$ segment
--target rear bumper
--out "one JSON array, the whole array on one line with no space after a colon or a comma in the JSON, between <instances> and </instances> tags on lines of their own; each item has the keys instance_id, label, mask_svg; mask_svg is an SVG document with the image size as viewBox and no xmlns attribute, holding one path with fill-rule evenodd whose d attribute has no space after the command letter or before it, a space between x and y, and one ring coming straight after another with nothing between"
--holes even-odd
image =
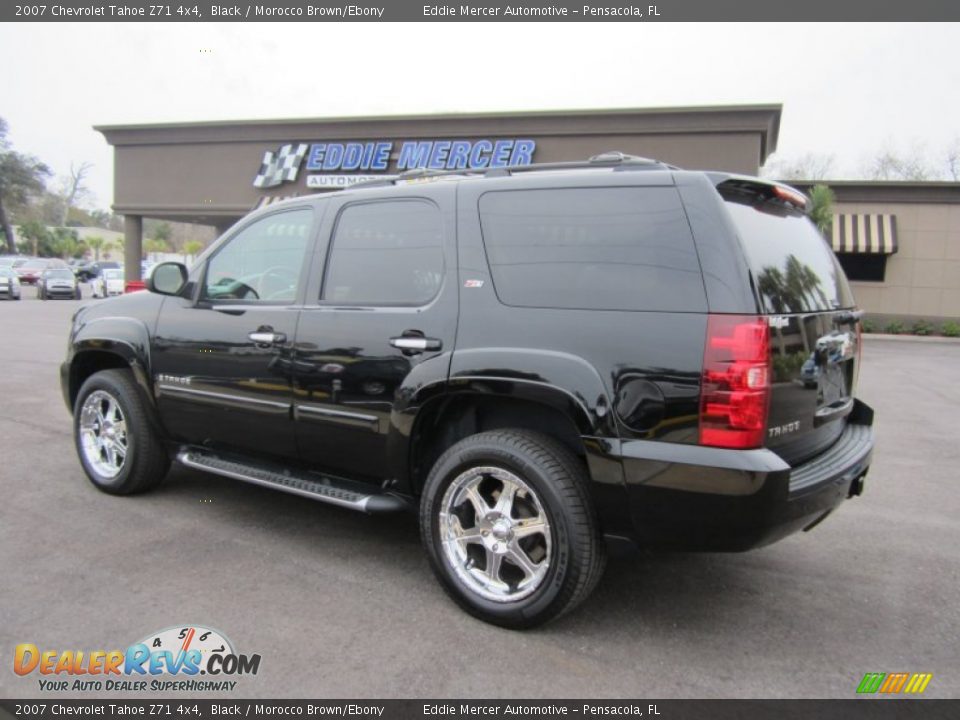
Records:
<instances>
[{"instance_id":1,"label":"rear bumper","mask_svg":"<svg viewBox=\"0 0 960 720\"><path fill-rule=\"evenodd\" d=\"M872 409L858 401L842 434L830 448L804 464L792 468L770 449L740 451L644 441L626 441L620 444L620 457L625 475L634 541L643 546L682 550L739 551L768 544L819 522L849 497L860 494L871 461L874 444Z\"/></svg>"}]
</instances>

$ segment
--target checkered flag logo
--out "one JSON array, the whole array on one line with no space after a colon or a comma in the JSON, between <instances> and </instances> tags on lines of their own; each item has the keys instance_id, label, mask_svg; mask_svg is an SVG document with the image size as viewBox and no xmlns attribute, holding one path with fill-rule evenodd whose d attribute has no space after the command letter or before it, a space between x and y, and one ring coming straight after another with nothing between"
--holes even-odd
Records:
<instances>
[{"instance_id":1,"label":"checkered flag logo","mask_svg":"<svg viewBox=\"0 0 960 720\"><path fill-rule=\"evenodd\" d=\"M308 144L303 143L299 144L287 144L280 147L277 152L265 151L260 169L253 182L254 187L261 188L269 188L278 186L285 182L292 182L296 180L299 169L308 148Z\"/></svg>"}]
</instances>

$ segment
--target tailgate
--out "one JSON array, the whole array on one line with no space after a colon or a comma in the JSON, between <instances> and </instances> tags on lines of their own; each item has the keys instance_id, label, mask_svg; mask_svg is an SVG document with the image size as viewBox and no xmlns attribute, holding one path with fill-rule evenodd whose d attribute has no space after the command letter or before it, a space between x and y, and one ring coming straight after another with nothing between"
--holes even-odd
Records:
<instances>
[{"instance_id":1,"label":"tailgate","mask_svg":"<svg viewBox=\"0 0 960 720\"><path fill-rule=\"evenodd\" d=\"M749 267L760 311L768 320L772 372L770 402L765 444L793 466L825 450L840 437L852 408L859 360L859 316L846 278L831 249L804 211L805 198L792 189L758 180L737 178L721 182L717 187L734 224Z\"/></svg>"},{"instance_id":2,"label":"tailgate","mask_svg":"<svg viewBox=\"0 0 960 720\"><path fill-rule=\"evenodd\" d=\"M859 358L859 326L856 312L843 311L775 316L769 317L772 364L772 381L766 440L766 446L774 450L791 465L801 463L831 445L841 434L852 409Z\"/></svg>"}]
</instances>

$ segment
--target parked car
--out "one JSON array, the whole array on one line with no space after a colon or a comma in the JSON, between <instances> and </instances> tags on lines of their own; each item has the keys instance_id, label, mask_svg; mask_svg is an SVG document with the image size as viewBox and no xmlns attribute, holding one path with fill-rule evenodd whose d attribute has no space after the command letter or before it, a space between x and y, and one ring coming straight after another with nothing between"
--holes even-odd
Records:
<instances>
[{"instance_id":1,"label":"parked car","mask_svg":"<svg viewBox=\"0 0 960 720\"><path fill-rule=\"evenodd\" d=\"M3 256L0 256L0 267L12 267L16 260L20 259L20 256L14 255L7 255Z\"/></svg>"},{"instance_id":2,"label":"parked car","mask_svg":"<svg viewBox=\"0 0 960 720\"><path fill-rule=\"evenodd\" d=\"M21 287L18 275L12 268L4 266L0 266L0 297L7 299L21 300Z\"/></svg>"},{"instance_id":3,"label":"parked car","mask_svg":"<svg viewBox=\"0 0 960 720\"><path fill-rule=\"evenodd\" d=\"M120 295L124 293L124 274L122 269L103 268L98 275L93 278L91 285L93 298L104 298L111 296Z\"/></svg>"},{"instance_id":4,"label":"parked car","mask_svg":"<svg viewBox=\"0 0 960 720\"><path fill-rule=\"evenodd\" d=\"M13 268L17 273L20 280L21 284L36 285L43 272L51 263L50 259L40 258L25 258L21 261L14 261Z\"/></svg>"},{"instance_id":5,"label":"parked car","mask_svg":"<svg viewBox=\"0 0 960 720\"><path fill-rule=\"evenodd\" d=\"M653 161L610 152L584 163L463 172L420 172L320 196L297 198L253 212L202 254L191 270L178 263L159 264L147 284L149 290L81 308L75 315L61 377L81 465L96 488L119 495L149 490L164 478L171 462L366 513L416 511L430 565L445 590L467 612L500 626L529 627L568 612L588 596L603 572L606 542L676 550L743 551L813 527L862 490L874 447L873 410L854 396L860 358L860 317L842 268L806 213L807 198L787 185L728 173L688 172ZM799 373L811 349L824 347L815 392L804 389Z\"/></svg>"},{"instance_id":6,"label":"parked car","mask_svg":"<svg viewBox=\"0 0 960 720\"><path fill-rule=\"evenodd\" d=\"M44 300L55 298L82 299L82 293L75 275L69 267L55 267L44 271L37 284L38 299Z\"/></svg>"},{"instance_id":7,"label":"parked car","mask_svg":"<svg viewBox=\"0 0 960 720\"><path fill-rule=\"evenodd\" d=\"M82 282L91 282L95 277L99 276L102 270L107 269L118 269L122 266L118 262L110 261L95 261L80 266L77 270L77 277Z\"/></svg>"}]
</instances>

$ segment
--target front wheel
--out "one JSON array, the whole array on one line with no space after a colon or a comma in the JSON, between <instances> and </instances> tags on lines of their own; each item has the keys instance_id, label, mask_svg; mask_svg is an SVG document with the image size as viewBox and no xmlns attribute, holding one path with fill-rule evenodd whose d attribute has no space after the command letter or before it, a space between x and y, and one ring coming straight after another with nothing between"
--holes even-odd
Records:
<instances>
[{"instance_id":1,"label":"front wheel","mask_svg":"<svg viewBox=\"0 0 960 720\"><path fill-rule=\"evenodd\" d=\"M589 595L601 576L606 555L587 488L587 476L582 462L560 443L546 435L524 430L497 430L468 437L448 449L433 466L425 485L420 512L421 533L433 570L450 596L466 611L487 622L511 628L533 627L568 612Z\"/></svg>"},{"instance_id":2,"label":"front wheel","mask_svg":"<svg viewBox=\"0 0 960 720\"><path fill-rule=\"evenodd\" d=\"M147 490L157 485L166 476L170 462L158 435L147 414L145 403L129 371L113 369L95 373L86 380L79 391L74 408L74 437L80 461L89 479L98 489L111 494L124 495Z\"/></svg>"}]
</instances>

